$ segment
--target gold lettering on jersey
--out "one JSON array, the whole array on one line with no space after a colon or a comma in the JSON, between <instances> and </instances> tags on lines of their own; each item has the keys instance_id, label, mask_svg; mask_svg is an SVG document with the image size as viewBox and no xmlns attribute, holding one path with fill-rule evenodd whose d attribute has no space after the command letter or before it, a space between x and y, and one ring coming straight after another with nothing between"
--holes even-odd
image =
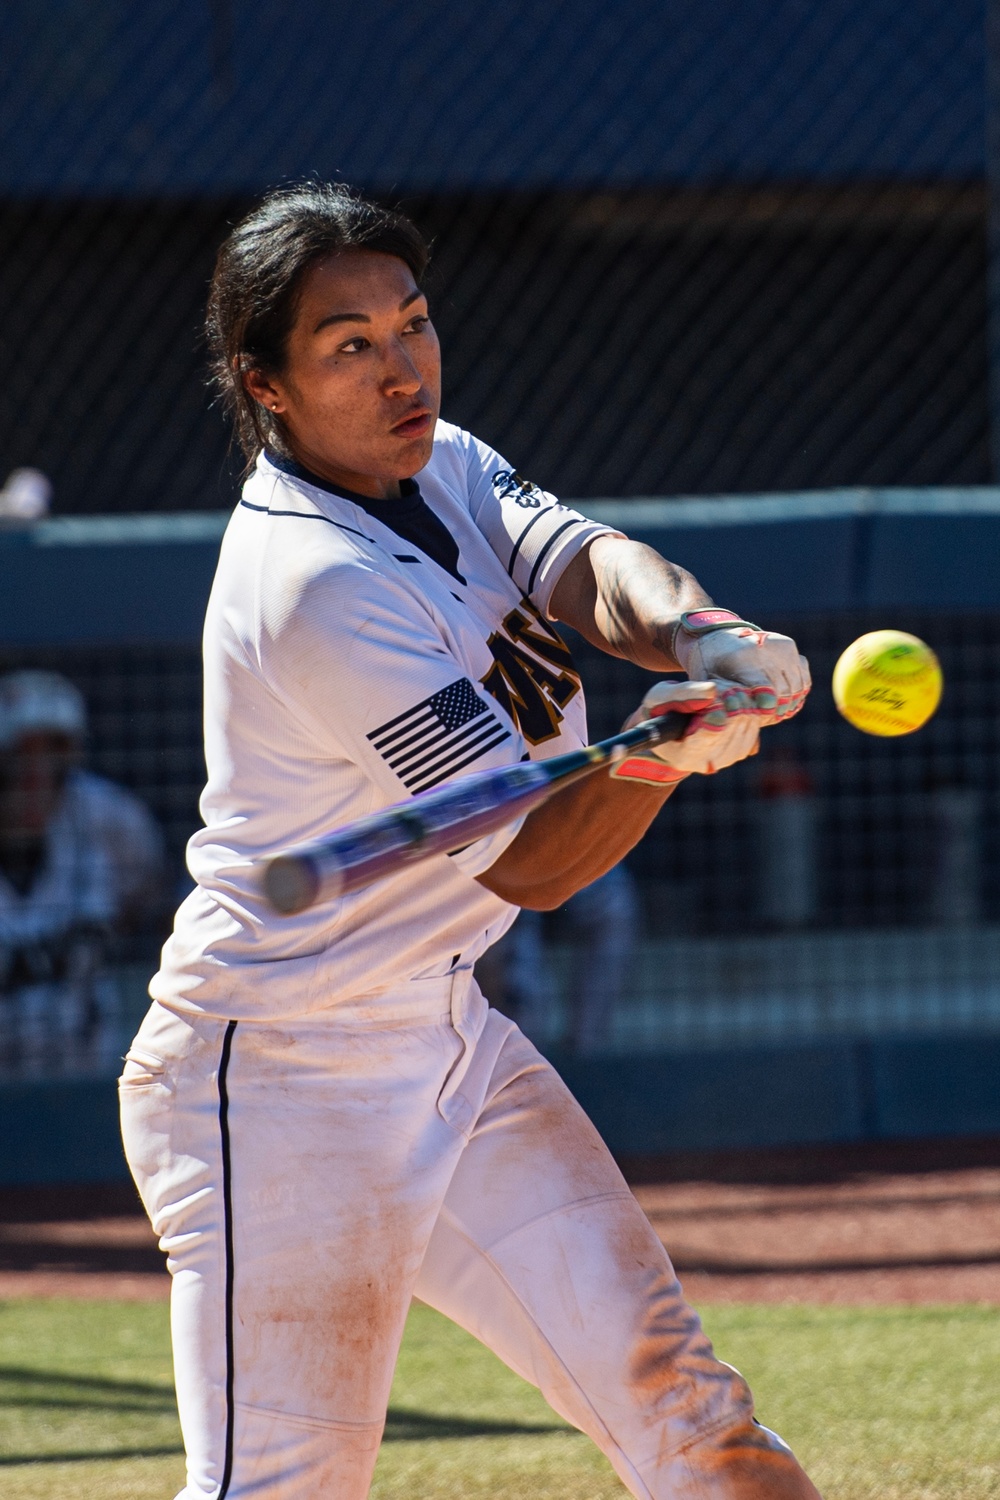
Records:
<instances>
[{"instance_id":1,"label":"gold lettering on jersey","mask_svg":"<svg viewBox=\"0 0 1000 1500\"><path fill-rule=\"evenodd\" d=\"M503 620L502 630L506 633L494 632L487 642L495 663L481 680L483 686L510 716L527 742L536 746L558 735L563 717L562 710L582 688L568 647L558 632L529 601L525 600Z\"/></svg>"}]
</instances>

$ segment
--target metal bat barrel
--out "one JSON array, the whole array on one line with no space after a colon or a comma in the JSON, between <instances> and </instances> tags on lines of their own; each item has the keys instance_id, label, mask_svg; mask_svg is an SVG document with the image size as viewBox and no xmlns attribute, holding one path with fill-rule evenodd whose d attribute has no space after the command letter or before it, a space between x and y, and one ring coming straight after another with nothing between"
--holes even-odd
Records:
<instances>
[{"instance_id":1,"label":"metal bat barrel","mask_svg":"<svg viewBox=\"0 0 1000 1500\"><path fill-rule=\"evenodd\" d=\"M520 763L476 773L437 790L425 792L364 819L356 820L325 840L291 849L265 862L262 887L272 908L289 916L318 902L350 893L421 859L453 852L515 820L565 786L619 760L630 751L682 736L690 720L685 714L667 713L597 744L544 761Z\"/></svg>"}]
</instances>

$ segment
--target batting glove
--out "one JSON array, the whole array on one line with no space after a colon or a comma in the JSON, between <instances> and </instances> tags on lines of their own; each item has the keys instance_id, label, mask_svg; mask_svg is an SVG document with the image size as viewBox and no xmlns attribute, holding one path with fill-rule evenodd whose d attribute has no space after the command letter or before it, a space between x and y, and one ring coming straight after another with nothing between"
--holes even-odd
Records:
<instances>
[{"instance_id":1,"label":"batting glove","mask_svg":"<svg viewBox=\"0 0 1000 1500\"><path fill-rule=\"evenodd\" d=\"M738 683L690 682L658 682L648 691L639 708L626 722L625 728L672 711L691 715L691 723L683 738L634 753L611 768L611 776L669 786L693 774L711 774L757 752L762 716L753 706L749 693Z\"/></svg>"},{"instance_id":2,"label":"batting glove","mask_svg":"<svg viewBox=\"0 0 1000 1500\"><path fill-rule=\"evenodd\" d=\"M811 687L811 678L807 662L792 639L782 634L765 631L728 611L711 608L683 613L674 632L672 646L674 657L692 679L713 678L725 684L738 684L749 693L752 709L768 724L791 717L800 710Z\"/></svg>"}]
</instances>

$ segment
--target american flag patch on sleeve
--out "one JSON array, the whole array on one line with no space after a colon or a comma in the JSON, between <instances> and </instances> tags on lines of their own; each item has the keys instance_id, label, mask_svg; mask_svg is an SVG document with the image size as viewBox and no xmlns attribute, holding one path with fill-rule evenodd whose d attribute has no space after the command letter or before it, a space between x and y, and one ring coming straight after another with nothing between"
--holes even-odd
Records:
<instances>
[{"instance_id":1,"label":"american flag patch on sleeve","mask_svg":"<svg viewBox=\"0 0 1000 1500\"><path fill-rule=\"evenodd\" d=\"M411 793L423 792L446 780L511 736L478 694L469 679L463 677L368 734L368 739Z\"/></svg>"}]
</instances>

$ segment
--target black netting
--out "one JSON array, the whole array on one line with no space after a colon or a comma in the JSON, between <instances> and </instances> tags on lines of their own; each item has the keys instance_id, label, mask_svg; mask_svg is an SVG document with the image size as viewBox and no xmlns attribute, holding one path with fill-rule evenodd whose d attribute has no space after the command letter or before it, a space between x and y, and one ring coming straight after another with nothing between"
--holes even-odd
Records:
<instances>
[{"instance_id":1,"label":"black netting","mask_svg":"<svg viewBox=\"0 0 1000 1500\"><path fill-rule=\"evenodd\" d=\"M754 930L759 924L852 929L1000 921L1000 806L994 773L1000 754L1000 623L996 616L894 614L894 624L932 642L943 667L946 687L939 711L918 734L887 740L861 734L838 715L827 685L844 643L883 624L881 613L789 619L776 626L792 632L808 656L817 686L798 718L762 739L761 755L727 771L724 779L690 778L675 796L628 860L645 885L651 922L666 930L706 933ZM790 900L783 919L780 907L768 910L761 830L780 806L801 798L811 801L813 890L808 910ZM578 643L594 735L615 732L648 683L648 675ZM963 800L975 819L966 834L963 906L949 904L945 846L956 837L943 823L960 816Z\"/></svg>"},{"instance_id":2,"label":"black netting","mask_svg":"<svg viewBox=\"0 0 1000 1500\"><path fill-rule=\"evenodd\" d=\"M994 772L1000 750L1000 622L995 614L899 614L897 623L928 638L941 658L947 684L940 710L919 734L888 741L861 735L837 716L826 683L844 641L883 622L876 614L804 616L782 621L809 654L818 686L797 721L764 735L761 754L715 780L693 777L682 786L626 863L638 900L636 939L627 956L627 988L608 1020L600 1048L719 1046L803 1037L968 1030L993 1033L1000 1025L1000 808ZM56 668L81 687L89 707L88 766L142 797L168 835L167 900L117 946L123 994L112 1039L116 1047L145 1004L145 984L174 899L186 889L183 844L198 822L197 801L204 775L200 731L201 666L196 648L120 648L7 649L0 656L0 669ZM587 690L592 738L614 731L647 688L649 675L573 642ZM572 995L583 939L565 909L543 921L552 985L544 1014L521 1017L543 1039L565 1041L567 1022L557 997ZM502 999L503 983L487 971L483 981Z\"/></svg>"},{"instance_id":3,"label":"black netting","mask_svg":"<svg viewBox=\"0 0 1000 1500\"><path fill-rule=\"evenodd\" d=\"M212 507L229 502L234 476L221 419L207 407L198 326L214 252L229 225L266 186L301 175L340 177L408 207L435 242L433 301L446 352L446 415L473 428L546 486L568 496L704 493L841 485L977 483L990 478L987 328L986 54L981 0L782 0L758 14L744 4L565 1L474 9L439 0L417 13L391 0L358 8L312 2L262 10L232 1L152 0L123 9L108 0L65 0L59 7L9 7L0 45L0 326L7 377L0 400L0 464L37 466L51 476L62 512Z\"/></svg>"},{"instance_id":4,"label":"black netting","mask_svg":"<svg viewBox=\"0 0 1000 1500\"><path fill-rule=\"evenodd\" d=\"M813 906L798 919L772 912L770 925L853 929L1000 921L1000 805L994 772L1000 756L1000 621L995 615L896 614L894 623L931 641L944 669L946 687L940 710L919 734L889 740L862 735L837 715L827 684L844 642L882 623L881 615L828 615L768 622L792 632L810 659L817 686L797 720L764 735L760 756L730 769L721 780L693 777L676 793L628 861L644 888L651 935L681 930L705 935L752 930L765 920L760 823L779 803L807 794L813 805L815 833ZM198 823L197 802L205 777L201 740L201 674L198 648L119 647L27 648L0 651L0 672L36 666L64 673L82 690L89 706L87 762L93 770L133 790L152 809L166 833L174 883L182 883L184 844ZM615 732L649 687L649 673L599 653L575 637L572 648L586 687L591 739ZM972 858L964 912L942 906L942 807L957 794L971 800L976 818L969 835Z\"/></svg>"}]
</instances>

